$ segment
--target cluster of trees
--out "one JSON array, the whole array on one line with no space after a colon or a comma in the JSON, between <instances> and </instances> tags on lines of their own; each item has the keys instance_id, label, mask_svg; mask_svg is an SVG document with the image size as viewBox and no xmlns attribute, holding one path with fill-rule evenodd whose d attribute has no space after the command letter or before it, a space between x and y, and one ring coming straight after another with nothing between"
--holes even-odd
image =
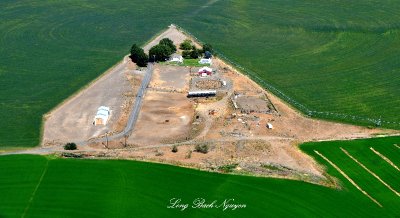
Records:
<instances>
[{"instance_id":1,"label":"cluster of trees","mask_svg":"<svg viewBox=\"0 0 400 218\"><path fill-rule=\"evenodd\" d=\"M197 59L200 55L200 53L198 49L192 44L191 40L187 39L185 40L180 45L180 49L183 50L182 55L183 58L188 59Z\"/></svg>"},{"instance_id":2,"label":"cluster of trees","mask_svg":"<svg viewBox=\"0 0 400 218\"><path fill-rule=\"evenodd\" d=\"M150 60L154 62L159 61L164 61L168 60L171 55L177 51L176 47L173 43L173 41L168 38L163 38L165 39L160 40L159 44L154 46L149 50L149 54Z\"/></svg>"},{"instance_id":3,"label":"cluster of trees","mask_svg":"<svg viewBox=\"0 0 400 218\"><path fill-rule=\"evenodd\" d=\"M143 49L136 44L132 45L130 53L130 58L140 67L146 67L148 62L150 61L152 62L165 61L169 59L169 57L177 51L176 46L174 45L172 40L168 38L163 38L165 39L160 40L159 44L152 47L149 51L149 55L146 54ZM203 44L202 49L198 49L193 45L191 41L187 39L180 44L180 49L183 50L182 54L183 58L188 59L196 59L203 55L206 58L211 58L214 53L213 47L209 44Z\"/></svg>"},{"instance_id":4,"label":"cluster of trees","mask_svg":"<svg viewBox=\"0 0 400 218\"><path fill-rule=\"evenodd\" d=\"M136 44L133 44L130 51L130 57L134 63L135 62L139 67L146 67L148 62L150 61L154 62L159 61L166 61L171 55L177 51L176 47L173 43L173 41L167 38L164 38L156 45L152 47L149 51L149 55L146 54L143 49Z\"/></svg>"},{"instance_id":5,"label":"cluster of trees","mask_svg":"<svg viewBox=\"0 0 400 218\"><path fill-rule=\"evenodd\" d=\"M186 40L180 44L180 49L184 50L183 51L182 54L183 58L188 59L196 59L203 55L204 55L205 58L211 58L214 51L211 45L206 43L205 45L204 43L202 49L198 49L193 45L191 41L187 39L188 40Z\"/></svg>"}]
</instances>

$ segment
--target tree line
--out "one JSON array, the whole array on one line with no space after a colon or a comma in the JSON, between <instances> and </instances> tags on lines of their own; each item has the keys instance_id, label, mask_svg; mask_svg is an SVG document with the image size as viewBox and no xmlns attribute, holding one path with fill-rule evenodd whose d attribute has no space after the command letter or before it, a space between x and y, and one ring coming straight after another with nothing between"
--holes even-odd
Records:
<instances>
[{"instance_id":1,"label":"tree line","mask_svg":"<svg viewBox=\"0 0 400 218\"><path fill-rule=\"evenodd\" d=\"M149 50L149 54L146 54L142 48L136 44L133 44L130 51L130 59L140 67L146 67L149 62L163 62L168 60L171 55L178 51L172 40L168 38L163 38L158 44L154 46ZM197 49L195 45L194 46L190 40L186 40L181 43L179 48L182 50L182 57L186 59L196 59L203 55L206 58L211 58L214 52L212 46L209 44L204 44L201 49Z\"/></svg>"}]
</instances>

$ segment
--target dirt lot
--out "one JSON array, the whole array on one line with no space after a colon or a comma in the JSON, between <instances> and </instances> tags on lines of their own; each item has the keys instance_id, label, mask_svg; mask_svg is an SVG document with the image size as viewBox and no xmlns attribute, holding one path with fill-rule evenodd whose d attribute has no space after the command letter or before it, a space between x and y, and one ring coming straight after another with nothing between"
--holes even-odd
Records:
<instances>
[{"instance_id":1,"label":"dirt lot","mask_svg":"<svg viewBox=\"0 0 400 218\"><path fill-rule=\"evenodd\" d=\"M131 136L128 140L129 144L144 146L175 142L181 140L185 140L189 133L194 113L193 104L186 98L186 94L178 93L170 93L154 91L148 91L144 99L143 105L135 128Z\"/></svg>"},{"instance_id":2,"label":"dirt lot","mask_svg":"<svg viewBox=\"0 0 400 218\"><path fill-rule=\"evenodd\" d=\"M158 64L154 70L153 77L151 81L149 86L152 88L159 89L167 91L187 92L189 88L189 81L190 69L186 67L181 67L170 65Z\"/></svg>"},{"instance_id":3,"label":"dirt lot","mask_svg":"<svg viewBox=\"0 0 400 218\"><path fill-rule=\"evenodd\" d=\"M75 96L72 97L59 107L47 114L44 128L43 145L62 144L66 142L82 142L88 139L102 135L108 132L118 131L123 125L124 117L129 110L135 92L134 87L139 85L141 76L140 72L135 71L135 66L126 59L117 65L104 75ZM106 126L101 125L93 126L93 120L99 106L106 106L111 108L111 114Z\"/></svg>"}]
</instances>

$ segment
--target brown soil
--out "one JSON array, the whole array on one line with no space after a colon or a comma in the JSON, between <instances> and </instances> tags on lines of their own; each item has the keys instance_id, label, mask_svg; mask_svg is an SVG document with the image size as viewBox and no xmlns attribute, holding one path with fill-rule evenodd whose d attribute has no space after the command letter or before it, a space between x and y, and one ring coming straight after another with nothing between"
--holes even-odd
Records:
<instances>
[{"instance_id":1,"label":"brown soil","mask_svg":"<svg viewBox=\"0 0 400 218\"><path fill-rule=\"evenodd\" d=\"M186 140L189 135L194 114L193 106L186 97L186 94L176 93L168 93L156 91L148 91L145 96L142 108L136 125L131 137L129 138L128 143L142 146L177 142L182 140Z\"/></svg>"},{"instance_id":2,"label":"brown soil","mask_svg":"<svg viewBox=\"0 0 400 218\"><path fill-rule=\"evenodd\" d=\"M200 80L195 83L196 88L201 89L217 89L221 88L222 84L221 85L221 81L217 80Z\"/></svg>"}]
</instances>

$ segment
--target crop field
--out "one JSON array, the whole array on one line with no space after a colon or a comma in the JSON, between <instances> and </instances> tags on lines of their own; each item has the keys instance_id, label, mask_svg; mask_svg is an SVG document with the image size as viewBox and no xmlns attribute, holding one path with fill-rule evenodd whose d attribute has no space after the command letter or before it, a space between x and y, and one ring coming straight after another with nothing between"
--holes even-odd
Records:
<instances>
[{"instance_id":1,"label":"crop field","mask_svg":"<svg viewBox=\"0 0 400 218\"><path fill-rule=\"evenodd\" d=\"M319 162L325 165L328 174L340 179L340 183L344 186L346 191L364 193L364 197L377 205L394 212L398 215L400 214L400 158L400 137L391 137L387 138L380 138L350 141L338 141L314 143L306 143L301 146L302 150L311 155Z\"/></svg>"},{"instance_id":2,"label":"crop field","mask_svg":"<svg viewBox=\"0 0 400 218\"><path fill-rule=\"evenodd\" d=\"M220 217L224 216L237 217L305 217L389 217L399 214L399 201L385 190L380 193L379 199L384 207L379 207L344 181L345 190L336 190L303 182L286 180L217 174L165 165L132 161L110 160L91 160L61 159L49 156L14 155L0 157L0 217L133 217L169 217ZM246 204L246 208L224 211L220 208L206 209L199 209L189 208L183 211L167 207L171 198L181 198L183 202L190 203L196 198L204 198L209 202L215 200L221 202L225 199L235 198L235 203ZM367 190L382 188L378 183L371 183L372 187ZM393 202L388 202L391 197ZM394 178L389 182L395 182Z\"/></svg>"},{"instance_id":3,"label":"crop field","mask_svg":"<svg viewBox=\"0 0 400 218\"><path fill-rule=\"evenodd\" d=\"M138 1L117 0L111 1L39 1L27 0L18 2L6 0L0 2L0 86L0 146L33 146L39 143L43 115L113 65L125 55L133 42L143 43L171 23L177 23L203 40L212 43L217 50L261 79L259 83L266 83L276 88L271 90L304 112L313 116L365 125L381 122L384 127L399 128L400 77L399 47L400 5L396 2L387 0L379 1L365 0L353 2L341 1L245 1L241 0L225 1Z\"/></svg>"},{"instance_id":4,"label":"crop field","mask_svg":"<svg viewBox=\"0 0 400 218\"><path fill-rule=\"evenodd\" d=\"M384 127L400 129L399 107L400 99L400 60L400 6L398 2L386 0L380 1L371 0L351 1L320 1L316 0L304 1L289 0L281 1L272 0L268 1L257 0L255 1L219 1L201 12L200 16L179 20L178 24L203 41L212 43L216 49L233 62L251 73L254 79L305 113L315 117L365 125L373 125L378 122Z\"/></svg>"}]
</instances>

